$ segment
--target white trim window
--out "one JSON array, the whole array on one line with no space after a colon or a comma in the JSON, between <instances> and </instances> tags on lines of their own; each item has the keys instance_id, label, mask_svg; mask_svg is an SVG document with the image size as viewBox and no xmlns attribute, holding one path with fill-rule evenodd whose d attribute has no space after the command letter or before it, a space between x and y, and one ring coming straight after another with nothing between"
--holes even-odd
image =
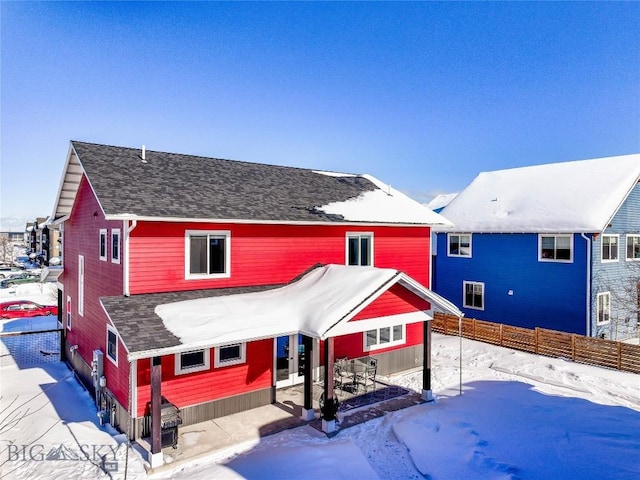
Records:
<instances>
[{"instance_id":1,"label":"white trim window","mask_svg":"<svg viewBox=\"0 0 640 480\"><path fill-rule=\"evenodd\" d=\"M640 260L640 234L628 234L626 237L626 260L631 261L636 261Z\"/></svg>"},{"instance_id":2,"label":"white trim window","mask_svg":"<svg viewBox=\"0 0 640 480\"><path fill-rule=\"evenodd\" d=\"M188 230L185 234L185 279L192 279L215 278L228 278L230 275L230 231L204 231Z\"/></svg>"},{"instance_id":3,"label":"white trim window","mask_svg":"<svg viewBox=\"0 0 640 480\"><path fill-rule=\"evenodd\" d=\"M66 328L71 331L72 325L72 301L71 296L67 296L66 301Z\"/></svg>"},{"instance_id":4,"label":"white trim window","mask_svg":"<svg viewBox=\"0 0 640 480\"><path fill-rule=\"evenodd\" d=\"M463 281L463 306L466 308L480 310L484 310L484 291L485 283L479 282Z\"/></svg>"},{"instance_id":5,"label":"white trim window","mask_svg":"<svg viewBox=\"0 0 640 480\"><path fill-rule=\"evenodd\" d=\"M79 254L78 259L78 314L83 317L84 313L84 284L85 280L84 269L84 256Z\"/></svg>"},{"instance_id":6,"label":"white trim window","mask_svg":"<svg viewBox=\"0 0 640 480\"><path fill-rule=\"evenodd\" d=\"M100 229L99 234L99 259L103 261L107 261L107 230L105 229Z\"/></svg>"},{"instance_id":7,"label":"white trim window","mask_svg":"<svg viewBox=\"0 0 640 480\"><path fill-rule=\"evenodd\" d=\"M596 311L597 325L601 325L606 324L610 322L610 311L611 307L610 292L605 292L597 294Z\"/></svg>"},{"instance_id":8,"label":"white trim window","mask_svg":"<svg viewBox=\"0 0 640 480\"><path fill-rule=\"evenodd\" d=\"M472 234L447 233L447 256L452 257L459 257L472 258Z\"/></svg>"},{"instance_id":9,"label":"white trim window","mask_svg":"<svg viewBox=\"0 0 640 480\"><path fill-rule=\"evenodd\" d=\"M617 262L619 259L619 235L603 235L601 242L601 262Z\"/></svg>"},{"instance_id":10,"label":"white trim window","mask_svg":"<svg viewBox=\"0 0 640 480\"><path fill-rule=\"evenodd\" d=\"M568 263L573 261L573 235L569 234L561 234L555 235L543 234L539 234L538 239L539 240L538 245L539 261L558 262L566 262Z\"/></svg>"},{"instance_id":11,"label":"white trim window","mask_svg":"<svg viewBox=\"0 0 640 480\"><path fill-rule=\"evenodd\" d=\"M118 364L118 336L116 330L112 326L107 324L106 350L106 355L112 363L117 366Z\"/></svg>"},{"instance_id":12,"label":"white trim window","mask_svg":"<svg viewBox=\"0 0 640 480\"><path fill-rule=\"evenodd\" d=\"M216 347L215 350L214 367L224 367L232 365L241 364L246 362L246 343L237 343Z\"/></svg>"},{"instance_id":13,"label":"white trim window","mask_svg":"<svg viewBox=\"0 0 640 480\"><path fill-rule=\"evenodd\" d=\"M365 232L349 233L346 234L346 264L353 266L373 266L373 232Z\"/></svg>"},{"instance_id":14,"label":"white trim window","mask_svg":"<svg viewBox=\"0 0 640 480\"><path fill-rule=\"evenodd\" d=\"M120 229L112 229L111 234L111 262L118 264L120 263L121 247L121 233Z\"/></svg>"},{"instance_id":15,"label":"white trim window","mask_svg":"<svg viewBox=\"0 0 640 480\"><path fill-rule=\"evenodd\" d=\"M371 351L403 344L406 344L406 324L398 324L397 325L387 326L369 330L363 333L363 351Z\"/></svg>"},{"instance_id":16,"label":"white trim window","mask_svg":"<svg viewBox=\"0 0 640 480\"><path fill-rule=\"evenodd\" d=\"M175 374L178 375L208 370L210 369L210 349L200 349L202 350L197 350L179 353L175 355Z\"/></svg>"}]
</instances>

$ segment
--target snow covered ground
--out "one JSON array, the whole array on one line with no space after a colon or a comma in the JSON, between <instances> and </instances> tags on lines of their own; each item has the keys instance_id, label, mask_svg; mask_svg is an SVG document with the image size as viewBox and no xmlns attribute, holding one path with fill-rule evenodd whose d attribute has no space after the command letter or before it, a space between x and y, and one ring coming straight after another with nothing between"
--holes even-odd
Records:
<instances>
[{"instance_id":1,"label":"snow covered ground","mask_svg":"<svg viewBox=\"0 0 640 480\"><path fill-rule=\"evenodd\" d=\"M627 479L640 477L640 376L543 357L462 339L462 396L459 390L460 371L459 338L434 334L433 379L437 401L399 411L345 430L330 440L307 425L234 447L183 465L169 466L150 477L154 479L186 478L191 479L424 479ZM126 449L121 435L99 425L92 400L63 364L55 363L36 368L1 367L0 436L0 477L9 479L88 478L123 478L127 460L127 478L140 479L148 478L138 453ZM421 371L392 377L392 381L419 391Z\"/></svg>"}]
</instances>

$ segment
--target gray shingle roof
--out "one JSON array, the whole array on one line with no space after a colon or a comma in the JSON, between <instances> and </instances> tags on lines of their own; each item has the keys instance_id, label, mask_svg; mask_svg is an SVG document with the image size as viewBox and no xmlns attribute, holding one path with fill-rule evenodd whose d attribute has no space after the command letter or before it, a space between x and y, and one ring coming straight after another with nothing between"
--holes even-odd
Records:
<instances>
[{"instance_id":1,"label":"gray shingle roof","mask_svg":"<svg viewBox=\"0 0 640 480\"><path fill-rule=\"evenodd\" d=\"M147 217L279 221L322 222L344 221L342 216L324 213L316 208L334 202L341 202L379 188L367 179L360 176L333 176L320 174L308 169L268 165L146 150L145 161L141 160L141 150L73 141L72 146L104 210L106 215L132 215Z\"/></svg>"},{"instance_id":2,"label":"gray shingle roof","mask_svg":"<svg viewBox=\"0 0 640 480\"><path fill-rule=\"evenodd\" d=\"M209 297L258 292L280 287L281 285L268 285L263 286L237 287L151 294L133 295L129 297L120 296L104 297L100 299L102 304L117 330L122 341L130 353L143 352L181 346L181 340L164 327L162 319L155 314L155 306L163 304Z\"/></svg>"}]
</instances>

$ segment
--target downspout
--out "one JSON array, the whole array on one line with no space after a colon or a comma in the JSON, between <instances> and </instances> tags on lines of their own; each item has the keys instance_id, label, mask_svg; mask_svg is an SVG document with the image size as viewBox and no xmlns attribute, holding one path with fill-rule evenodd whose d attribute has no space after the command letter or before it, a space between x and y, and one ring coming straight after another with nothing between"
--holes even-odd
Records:
<instances>
[{"instance_id":1,"label":"downspout","mask_svg":"<svg viewBox=\"0 0 640 480\"><path fill-rule=\"evenodd\" d=\"M130 238L130 233L136 228L137 224L137 220L132 220L130 225L126 228L124 228L125 235L124 242L124 265L123 272L124 294L126 297L130 296L130 287L129 283L130 277L130 254L129 256L130 248L129 242Z\"/></svg>"},{"instance_id":2,"label":"downspout","mask_svg":"<svg viewBox=\"0 0 640 480\"><path fill-rule=\"evenodd\" d=\"M587 254L586 295L586 336L591 338L591 256L592 250L591 239L583 233L581 233L582 238L584 238L586 242L587 246Z\"/></svg>"}]
</instances>

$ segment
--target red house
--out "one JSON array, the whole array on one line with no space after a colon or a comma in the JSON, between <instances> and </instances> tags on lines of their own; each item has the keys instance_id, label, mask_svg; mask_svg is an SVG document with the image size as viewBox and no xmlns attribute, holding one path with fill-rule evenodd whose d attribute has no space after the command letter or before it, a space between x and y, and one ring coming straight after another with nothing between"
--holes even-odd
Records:
<instances>
[{"instance_id":1,"label":"red house","mask_svg":"<svg viewBox=\"0 0 640 480\"><path fill-rule=\"evenodd\" d=\"M179 408L186 425L275 402L280 387L305 381L304 418L312 419L311 382L317 378L332 386L333 358L375 355L381 375L425 365L425 396L430 395L430 322L434 308L458 314L456 307L430 291L430 226L448 221L371 176L325 172L93 144L72 141L53 215L63 226L64 273L60 283L69 362L92 392L106 420L123 430L131 422L131 438L140 437L146 412L151 415L152 454L160 451L160 420L162 396ZM332 415L324 414L326 430L332 429Z\"/></svg>"}]
</instances>

